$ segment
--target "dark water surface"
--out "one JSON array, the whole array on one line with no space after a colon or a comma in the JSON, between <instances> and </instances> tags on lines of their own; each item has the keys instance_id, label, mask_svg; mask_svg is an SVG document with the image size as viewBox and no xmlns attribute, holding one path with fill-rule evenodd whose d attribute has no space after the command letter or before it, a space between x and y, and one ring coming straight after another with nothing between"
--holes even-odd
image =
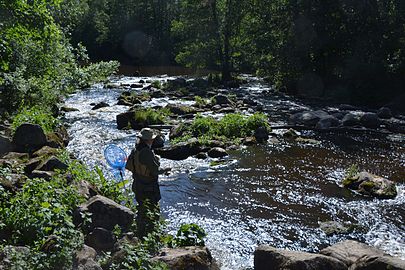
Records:
<instances>
[{"instance_id":1,"label":"dark water surface","mask_svg":"<svg viewBox=\"0 0 405 270\"><path fill-rule=\"evenodd\" d=\"M210 160L203 161L192 158L182 161L161 160L163 167L172 167L172 175L161 177L162 200L161 204L163 215L169 220L169 228L173 234L182 223L197 223L208 232L206 243L213 255L222 265L222 269L245 269L253 266L253 251L260 243L294 250L315 251L344 239L357 239L380 248L393 255L405 259L405 135L331 133L306 132L302 135L319 140L320 144L313 145L283 140L233 151L224 164L210 167ZM116 105L91 112L91 102L105 101L113 105L122 89L104 89L99 85L91 89L71 96L65 104L81 111L66 113L66 122L70 124L69 133L73 139L67 148L91 166L100 165L108 171L102 152L107 143L116 143L129 152L134 144L134 131L120 131L116 129L115 117L118 113L126 111L127 107ZM398 197L393 200L378 200L361 196L341 187L340 183L346 169L353 164L358 164L360 168L388 178L398 183ZM254 98L262 101L273 125L285 124L290 108L303 109L310 107L289 97L262 97L261 92L270 88L254 80L248 85L237 91L249 93ZM327 236L319 227L319 222L331 220L356 224L360 226L351 235ZM185 102L165 99L155 99L143 105L163 105L168 103ZM124 77L121 82L137 82L140 78ZM164 81L169 77L161 76L143 79Z\"/></svg>"}]
</instances>

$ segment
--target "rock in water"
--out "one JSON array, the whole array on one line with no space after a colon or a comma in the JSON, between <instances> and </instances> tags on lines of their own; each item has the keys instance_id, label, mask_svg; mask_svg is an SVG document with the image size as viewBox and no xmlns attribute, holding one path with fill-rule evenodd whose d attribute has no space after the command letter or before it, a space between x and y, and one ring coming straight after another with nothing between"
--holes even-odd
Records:
<instances>
[{"instance_id":1,"label":"rock in water","mask_svg":"<svg viewBox=\"0 0 405 270\"><path fill-rule=\"evenodd\" d=\"M382 199L390 199L395 198L397 194L397 190L396 186L394 182L379 176L366 172L361 172L352 176L346 177L343 181L343 186L344 186L350 189L355 190L362 194Z\"/></svg>"},{"instance_id":2,"label":"rock in water","mask_svg":"<svg viewBox=\"0 0 405 270\"><path fill-rule=\"evenodd\" d=\"M277 249L273 247L267 246L259 246L254 253L254 270L267 270L271 269L278 270L339 270L347 270L345 264L335 258L317 254Z\"/></svg>"},{"instance_id":3,"label":"rock in water","mask_svg":"<svg viewBox=\"0 0 405 270\"><path fill-rule=\"evenodd\" d=\"M218 158L228 156L228 153L223 148L217 147L215 147L211 149L208 152L208 156L212 158Z\"/></svg>"},{"instance_id":4,"label":"rock in water","mask_svg":"<svg viewBox=\"0 0 405 270\"><path fill-rule=\"evenodd\" d=\"M382 251L375 248L359 242L351 240L347 240L321 250L320 253L337 259L338 260L343 262L346 266L348 268L352 270L373 270L386 269L405 270L405 261L393 257L386 254Z\"/></svg>"}]
</instances>

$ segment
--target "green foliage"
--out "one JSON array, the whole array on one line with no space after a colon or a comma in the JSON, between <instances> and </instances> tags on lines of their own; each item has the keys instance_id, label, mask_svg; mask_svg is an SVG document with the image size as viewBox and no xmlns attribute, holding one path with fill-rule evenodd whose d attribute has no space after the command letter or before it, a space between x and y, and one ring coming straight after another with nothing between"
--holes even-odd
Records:
<instances>
[{"instance_id":1,"label":"green foliage","mask_svg":"<svg viewBox=\"0 0 405 270\"><path fill-rule=\"evenodd\" d=\"M150 108L146 108L148 109L144 109L136 110L135 113L134 120L138 123L146 123L147 125L160 124L164 123L167 117L170 113L168 110L164 109L155 110Z\"/></svg>"},{"instance_id":2,"label":"green foliage","mask_svg":"<svg viewBox=\"0 0 405 270\"><path fill-rule=\"evenodd\" d=\"M153 83L152 81L151 86L155 88L160 89L162 88L162 84L161 81L157 80L153 81Z\"/></svg>"},{"instance_id":3,"label":"green foliage","mask_svg":"<svg viewBox=\"0 0 405 270\"><path fill-rule=\"evenodd\" d=\"M168 240L168 243L169 247L173 247L194 246L204 246L205 244L204 240L203 238L207 235L204 229L197 225L197 224L192 223L190 224L182 224L179 229L176 235L172 238Z\"/></svg>"},{"instance_id":4,"label":"green foliage","mask_svg":"<svg viewBox=\"0 0 405 270\"><path fill-rule=\"evenodd\" d=\"M203 98L199 96L195 96L194 101L195 99L195 106L201 108L205 107L208 103L206 99L203 99Z\"/></svg>"},{"instance_id":5,"label":"green foliage","mask_svg":"<svg viewBox=\"0 0 405 270\"><path fill-rule=\"evenodd\" d=\"M0 214L2 222L2 230L9 232L9 237L6 244L30 246L30 255L22 258L13 258L17 261L24 262L28 269L53 269L57 267L59 269L71 269L71 259L75 251L82 245L83 239L83 235L75 227L72 222L72 213L78 204L83 201L73 186L68 185L60 174L50 180L38 179L33 179L27 182L23 187L21 191L12 196L6 201L1 200ZM51 242L49 242L49 236L53 236Z\"/></svg>"},{"instance_id":6,"label":"green foliage","mask_svg":"<svg viewBox=\"0 0 405 270\"><path fill-rule=\"evenodd\" d=\"M353 164L348 168L347 168L344 179L343 180L342 184L346 187L350 186L358 180L356 177L357 176L359 172L359 168L357 164Z\"/></svg>"},{"instance_id":7,"label":"green foliage","mask_svg":"<svg viewBox=\"0 0 405 270\"><path fill-rule=\"evenodd\" d=\"M103 63L79 67L79 61L87 61L83 47L79 45L77 49L73 48L60 26L56 22L54 17L61 8L60 1L40 1L30 2L18 0L19 1L1 1L0 6L0 16L3 20L0 29L0 48L2 56L0 62L0 106L12 114L20 105L22 101L27 106L39 105L44 108L49 108L60 101L61 97L77 89L103 79L117 68L117 63Z\"/></svg>"},{"instance_id":8,"label":"green foliage","mask_svg":"<svg viewBox=\"0 0 405 270\"><path fill-rule=\"evenodd\" d=\"M193 120L189 126L184 126L185 131L181 137L176 139L176 141L184 141L192 137L196 137L203 143L213 139L234 140L248 136L251 136L258 127L265 127L270 131L270 127L266 115L262 113L255 113L254 115L248 116L240 114L226 114L222 119L218 120L212 117L204 117L199 115Z\"/></svg>"},{"instance_id":9,"label":"green foliage","mask_svg":"<svg viewBox=\"0 0 405 270\"><path fill-rule=\"evenodd\" d=\"M17 127L24 123L38 124L42 127L45 132L51 132L61 123L49 112L44 110L44 108L37 106L35 106L30 108L24 107L13 117L12 123L12 127L13 133Z\"/></svg>"}]
</instances>

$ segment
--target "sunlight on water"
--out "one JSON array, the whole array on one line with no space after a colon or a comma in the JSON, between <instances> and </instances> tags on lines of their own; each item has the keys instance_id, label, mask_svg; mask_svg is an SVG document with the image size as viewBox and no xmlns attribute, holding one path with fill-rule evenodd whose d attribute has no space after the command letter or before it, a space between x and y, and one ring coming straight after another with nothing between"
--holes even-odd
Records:
<instances>
[{"instance_id":1,"label":"sunlight on water","mask_svg":"<svg viewBox=\"0 0 405 270\"><path fill-rule=\"evenodd\" d=\"M402 135L393 134L387 137L352 134L317 134L313 132L302 132L306 135L321 141L317 145L289 142L279 137L279 143L270 143L264 146L242 147L240 151L230 151L230 157L221 164L212 167L211 159L203 160L192 158L181 161L161 160L163 167L172 167L171 174L160 178L162 194L161 208L164 216L169 220L169 231L174 234L182 223L197 223L208 232L206 243L223 269L244 269L253 267L253 251L259 244L267 244L281 248L316 252L322 248L345 239L354 238L380 248L391 254L405 259L405 154ZM67 149L91 166L100 166L105 172L109 171L103 156L103 150L110 143L119 144L128 154L133 147L138 132L131 130L123 131L116 129L116 115L126 111L128 107L115 105L121 92L130 90L120 87L105 90L99 85L93 88L70 96L65 105L80 110L66 113L65 120L69 126L71 141ZM354 162L366 170L398 181L398 197L393 200L380 200L363 197L343 188L340 183L345 174L345 170ZM271 89L249 76L250 85L239 90L248 92L263 104L272 124L285 125L289 111L309 109L307 105L288 97L259 96L262 91ZM327 236L319 227L319 222L330 220L358 224L360 229L348 235ZM172 77L158 76L159 77L137 78L123 77L113 82L118 86L138 83L140 79L151 82L155 80L164 81ZM160 98L142 104L146 106L164 106L169 103L193 104L193 101L183 101ZM111 106L94 111L90 103L106 102ZM127 171L126 179L131 177Z\"/></svg>"}]
</instances>

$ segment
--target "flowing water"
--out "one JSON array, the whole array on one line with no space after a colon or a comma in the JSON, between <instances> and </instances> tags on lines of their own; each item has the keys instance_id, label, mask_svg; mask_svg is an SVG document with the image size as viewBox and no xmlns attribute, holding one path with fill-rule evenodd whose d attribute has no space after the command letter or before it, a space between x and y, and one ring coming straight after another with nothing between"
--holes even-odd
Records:
<instances>
[{"instance_id":1,"label":"flowing water","mask_svg":"<svg viewBox=\"0 0 405 270\"><path fill-rule=\"evenodd\" d=\"M302 135L317 139L321 143L313 145L282 140L272 141L265 145L246 147L232 152L222 165L210 166L210 159L202 161L192 158L182 161L162 160L162 167L172 167L171 175L160 177L162 196L161 205L162 213L169 223L169 230L173 235L181 223L196 223L203 227L208 234L206 244L223 269L245 269L253 267L253 251L259 244L266 244L286 249L317 252L322 248L345 239L358 239L405 260L405 135L396 134L392 135L360 133L318 133L309 131ZM134 145L136 131L121 131L116 128L115 116L119 113L127 111L128 107L114 105L123 89L105 89L98 84L90 89L70 96L66 101L66 106L79 109L79 111L66 113L65 118L69 126L71 141L68 147L77 157L92 166L101 166L108 174L108 169L103 156L103 148L110 143L117 144L129 152ZM398 196L392 200L381 200L369 198L356 194L342 187L340 182L350 164L358 164L360 168L396 181L398 185ZM250 83L238 90L264 103L264 109L268 114L273 125L286 124L290 110L313 108L287 96L263 96L261 91L270 89L258 80L250 78ZM319 227L319 222L331 220L359 225L355 231L348 235L327 236ZM169 103L183 103L186 101L161 98L146 102L144 106L163 105ZM112 105L92 112L90 103L104 101ZM117 82L127 83L138 82L140 78L122 77ZM159 76L141 79L165 81L171 77Z\"/></svg>"}]
</instances>

